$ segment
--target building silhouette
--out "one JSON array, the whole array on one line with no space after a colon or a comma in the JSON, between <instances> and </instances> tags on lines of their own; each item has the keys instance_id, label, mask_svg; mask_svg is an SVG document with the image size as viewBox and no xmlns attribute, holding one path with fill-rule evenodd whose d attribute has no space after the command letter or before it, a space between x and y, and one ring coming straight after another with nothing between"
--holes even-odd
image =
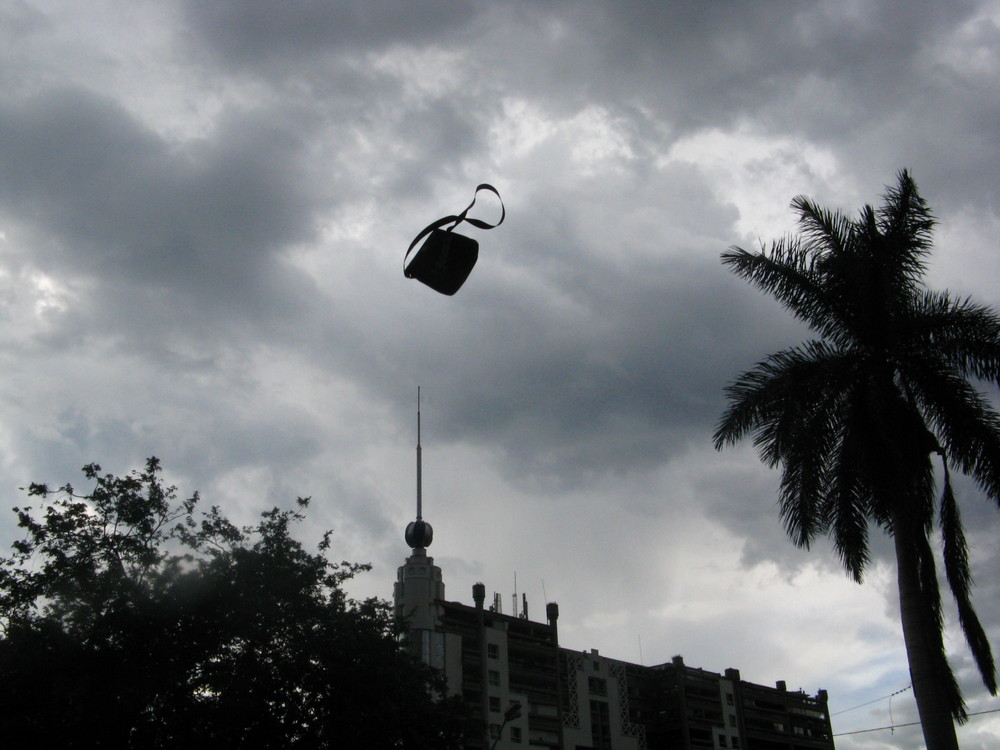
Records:
<instances>
[{"instance_id":1,"label":"building silhouette","mask_svg":"<svg viewBox=\"0 0 1000 750\"><path fill-rule=\"evenodd\" d=\"M782 680L772 687L745 682L736 668L717 673L686 665L680 655L657 666L645 666L604 657L596 650L582 652L560 647L558 640L559 605L547 603L544 622L529 620L526 600L510 614L504 614L498 593L487 605L485 585L474 584L471 605L446 600L442 571L427 553L434 531L422 517L419 417L418 409L417 476L417 518L406 527L405 539L412 552L398 569L394 592L395 614L407 623L407 646L426 663L445 672L449 694L463 696L479 729L465 737L468 750L543 748L550 750L828 750L834 749L826 690L814 695L788 690Z\"/></svg>"}]
</instances>

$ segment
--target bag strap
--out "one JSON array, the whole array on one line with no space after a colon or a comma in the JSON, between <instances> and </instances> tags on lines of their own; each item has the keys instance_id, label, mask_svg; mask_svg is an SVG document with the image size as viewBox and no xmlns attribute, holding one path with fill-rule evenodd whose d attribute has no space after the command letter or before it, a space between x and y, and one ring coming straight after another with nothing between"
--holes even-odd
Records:
<instances>
[{"instance_id":1,"label":"bag strap","mask_svg":"<svg viewBox=\"0 0 1000 750\"><path fill-rule=\"evenodd\" d=\"M463 221L481 229L492 229L502 224L505 218L505 208L501 198L495 187L485 182L477 186L472 202L459 214L446 216L430 224L419 233L410 244L404 256L404 274L409 276L406 272L406 262L410 254L419 241L434 230L442 227L449 223L453 224L446 231L450 232ZM494 224L490 224L477 218L467 218L467 214L474 207L479 190L487 190L495 194L500 202L502 212L499 220Z\"/></svg>"}]
</instances>

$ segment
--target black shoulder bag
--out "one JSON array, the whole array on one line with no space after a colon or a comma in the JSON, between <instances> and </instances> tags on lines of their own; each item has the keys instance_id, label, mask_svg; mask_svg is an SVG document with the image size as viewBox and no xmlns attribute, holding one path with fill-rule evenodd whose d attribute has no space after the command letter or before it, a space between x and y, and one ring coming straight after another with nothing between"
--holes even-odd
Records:
<instances>
[{"instance_id":1,"label":"black shoulder bag","mask_svg":"<svg viewBox=\"0 0 1000 750\"><path fill-rule=\"evenodd\" d=\"M444 217L432 223L419 233L411 243L404 257L404 275L408 278L415 278L435 290L446 295L454 295L469 276L478 258L478 241L452 231L464 221L480 229L491 229L500 225L505 219L505 208L498 192L492 185L483 183L477 186L473 201L460 214ZM500 219L493 225L479 219L467 218L467 213L475 204L479 190L487 190L495 194L500 201L502 211ZM406 262L417 243L429 234L410 262ZM448 224L452 225L445 230L441 228Z\"/></svg>"}]
</instances>

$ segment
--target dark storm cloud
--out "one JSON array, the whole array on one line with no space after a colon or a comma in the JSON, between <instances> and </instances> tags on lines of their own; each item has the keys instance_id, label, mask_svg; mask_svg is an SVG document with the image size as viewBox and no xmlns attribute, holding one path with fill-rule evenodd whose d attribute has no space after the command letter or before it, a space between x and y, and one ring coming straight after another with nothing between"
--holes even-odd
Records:
<instances>
[{"instance_id":1,"label":"dark storm cloud","mask_svg":"<svg viewBox=\"0 0 1000 750\"><path fill-rule=\"evenodd\" d=\"M976 3L918 4L899 2L846 5L834 2L799 5L704 3L577 3L476 5L467 3L414 6L392 2L357 5L306 3L286 10L267 3L214 4L194 3L187 6L191 30L244 74L269 77L274 66L317 91L350 72L353 84L335 95L368 100L370 116L399 121L392 133L416 149L395 182L401 197L426 191L432 164L445 171L482 145L475 136L499 99L513 90L534 99L553 112L573 111L588 105L603 105L641 126L644 111L670 123L672 139L701 127L756 121L774 133L787 133L834 145L850 153L876 186L902 165L912 166L929 186L940 182L950 202L990 200L994 188L981 153L996 150L1000 105L993 79L951 69L944 58L987 49L996 27L984 20L979 31L964 32L978 8ZM371 105L398 88L399 82L365 62L344 66L361 49L368 55L395 42L405 43L411 50L446 48L458 57L470 83L420 107ZM967 170L974 181L952 177Z\"/></svg>"},{"instance_id":2,"label":"dark storm cloud","mask_svg":"<svg viewBox=\"0 0 1000 750\"><path fill-rule=\"evenodd\" d=\"M728 277L712 253L702 258L633 260L623 268L612 251L594 256L566 236L561 249L538 247L535 260L523 266L532 277L526 290L503 277L496 265L505 248L486 247L472 295L448 301L456 310L439 310L438 302L411 290L414 307L398 314L399 326L385 337L364 341L368 317L358 317L348 350L366 357L353 362L362 377L384 380L385 398L407 396L385 359L404 365L407 376L420 378L433 399L442 437L458 442L471 441L502 449L510 479L566 489L585 483L601 472L646 469L694 444L709 446L711 427L723 407L722 386L761 352L757 346L796 334L797 328L785 315ZM749 343L748 325L757 342Z\"/></svg>"},{"instance_id":3,"label":"dark storm cloud","mask_svg":"<svg viewBox=\"0 0 1000 750\"><path fill-rule=\"evenodd\" d=\"M496 4L491 9L496 35L483 28L484 58L503 55L512 77L522 81L521 89L545 91L556 103L561 99L591 102L641 102L671 117L672 124L683 128L729 120L746 115L788 114L787 106L795 101L796 88L818 76L846 89L852 106L842 114L876 119L878 111L913 93L919 58L935 40L966 20L979 5L969 2L928 5L901 2L846 4L834 2L791 5L772 3L651 3L634 1L610 3L550 3L530 14L517 12L518 4ZM857 104L879 102L881 106L865 110L853 104ZM529 52L519 57L510 53L515 47ZM785 125L795 127L806 112ZM510 35L511 24L521 33Z\"/></svg>"},{"instance_id":4,"label":"dark storm cloud","mask_svg":"<svg viewBox=\"0 0 1000 750\"><path fill-rule=\"evenodd\" d=\"M463 0L433 0L417 3L400 0L371 0L365 3L329 2L322 0L305 0L291 4L276 4L267 0L253 0L237 3L206 3L190 0L183 3L188 26L228 63L241 67L297 65L335 51L370 51L398 42L413 44L451 37L456 29L467 25L480 11L476 4Z\"/></svg>"},{"instance_id":5,"label":"dark storm cloud","mask_svg":"<svg viewBox=\"0 0 1000 750\"><path fill-rule=\"evenodd\" d=\"M464 159L471 154L481 153L485 146L481 120L460 103L447 98L430 98L411 108L403 109L394 116L396 126L393 131L393 142L412 155L399 161L393 176L379 196L381 202L389 208L395 201L423 200L432 190L434 183L449 179L462 183L461 166Z\"/></svg>"},{"instance_id":6,"label":"dark storm cloud","mask_svg":"<svg viewBox=\"0 0 1000 750\"><path fill-rule=\"evenodd\" d=\"M512 90L539 100L554 112L602 103L617 112L653 111L670 123L675 137L696 128L754 120L771 131L796 134L852 151L859 164L870 162L871 177L882 182L903 163L913 167L928 181L940 179L952 201L958 194L972 201L992 191L989 175L976 167L975 154L996 149L1000 105L992 79L950 69L942 53L973 54L988 48L997 28L984 19L978 30L962 31L980 7L974 2L919 4L900 2L849 4L833 2L798 5L709 3L506 3L502 4L378 2L355 4L308 2L287 7L257 3L189 3L185 7L191 32L244 74L268 77L276 66L284 75L322 88L325 76L339 81L346 61L359 51L370 53L400 42L415 50L445 48L460 57L474 84L448 95L448 103L465 117L488 111L497 98ZM351 96L366 93L374 99L392 87L391 79L362 65ZM971 185L949 180L956 159L978 176ZM404 185L412 189L427 172L419 159ZM451 116L443 101L427 110L432 118ZM895 147L886 150L885 131L891 132ZM872 146L871 133L880 137L878 149Z\"/></svg>"},{"instance_id":7,"label":"dark storm cloud","mask_svg":"<svg viewBox=\"0 0 1000 750\"><path fill-rule=\"evenodd\" d=\"M260 401L248 354L266 341L294 340L299 326L310 318L316 295L314 280L285 262L285 248L315 236L315 198L306 195L312 181L304 155L306 131L290 125L287 112L247 111L221 116L209 136L179 144L166 141L112 99L83 89L64 86L0 104L0 209L8 234L4 258L6 269L34 269L75 292L71 303L51 310L30 337L13 337L6 350L6 387L35 418L25 423L8 422L25 475L14 481L74 478L80 466L95 459L126 464L108 468L119 472L155 453L203 480L237 465L288 468L310 459L319 448L316 418L296 409ZM49 396L32 397L40 389L31 367L73 371L73 384L51 385ZM244 362L243 379L221 381L226 368ZM111 372L101 373L101 359Z\"/></svg>"},{"instance_id":8,"label":"dark storm cloud","mask_svg":"<svg viewBox=\"0 0 1000 750\"><path fill-rule=\"evenodd\" d=\"M751 352L741 325L760 298L739 286L717 263L724 238L692 240L691 232L678 232L678 238L633 236L625 229L653 204L665 203L678 228L703 220L733 222L737 214L690 181L675 195L638 180L631 187L639 205L608 216L608 225L588 234L572 216L591 202L599 212L615 188L584 182L569 194L537 188L531 195L518 197L525 207L496 233L475 233L482 243L482 260L465 290L445 301L412 281L373 287L363 307L349 311L346 306L359 300L329 300L337 311L323 351L388 401L408 400L414 378L439 398L437 419L444 439L486 444L502 451L510 479L566 489L588 482L596 473L649 468L695 441L708 443L711 422L721 407L721 387ZM770 330L763 339L794 325L773 309L756 324ZM662 181L669 184L678 175L669 173Z\"/></svg>"},{"instance_id":9,"label":"dark storm cloud","mask_svg":"<svg viewBox=\"0 0 1000 750\"><path fill-rule=\"evenodd\" d=\"M205 326L198 336L213 336L220 321L242 318L273 325L291 315L301 314L301 291L312 286L310 280L283 265L280 254L285 246L314 236L313 204L306 196L301 139L277 117L251 112L223 119L209 138L177 146L166 142L109 99L81 89L60 89L0 106L0 136L6 157L0 165L0 195L5 213L34 234L49 238L37 246L36 261L45 272L70 280L92 281L96 286L92 324L106 327L169 328L171 322L193 325L200 316Z\"/></svg>"},{"instance_id":10,"label":"dark storm cloud","mask_svg":"<svg viewBox=\"0 0 1000 750\"><path fill-rule=\"evenodd\" d=\"M160 404L155 406L132 404L130 414L110 407L98 413L87 404L61 409L53 421L53 429L41 434L23 433L18 448L19 459L39 474L30 478L42 481L64 481L77 478L79 467L94 460L116 460L123 455L136 464L150 455L168 457L172 471L193 471L195 486L207 486L212 477L235 468L267 467L277 471L286 471L309 460L320 448L318 425L312 416L286 407L279 409L258 405L252 414L236 399L217 399L209 412L200 394L185 393L182 382L178 388L165 388L158 382ZM127 378L121 378L117 387L136 388ZM118 472L129 467L109 465L107 469ZM174 441L164 441L165 434L174 434Z\"/></svg>"},{"instance_id":11,"label":"dark storm cloud","mask_svg":"<svg viewBox=\"0 0 1000 750\"><path fill-rule=\"evenodd\" d=\"M963 22L979 6L975 3L920 4L893 2L847 4L834 2L792 5L780 4L683 3L655 4L631 2L604 5L609 17L597 20L590 32L596 38L602 30L608 52L604 62L609 70L630 69L649 82L648 92L655 91L654 76L660 75L666 84L660 106L696 113L707 122L748 115L765 118L783 129L801 127L802 121L841 132L845 123L863 129L883 111L914 95L922 57L938 38ZM787 105L796 104L797 89L812 82L829 81L842 95L839 99L841 123L812 121L810 110L802 111L782 124L779 117L791 115Z\"/></svg>"},{"instance_id":12,"label":"dark storm cloud","mask_svg":"<svg viewBox=\"0 0 1000 750\"><path fill-rule=\"evenodd\" d=\"M941 187L941 208L970 204L991 207L996 201L995 181L989 167L1000 143L1000 100L996 79L987 63L980 73L966 62L991 59L1000 30L988 18L976 19L982 7L973 1L942 4L891 2L846 4L838 2L798 4L664 3L568 4L510 36L488 35L482 56L522 93L531 93L553 110L602 103L617 113L654 112L657 120L670 123L673 138L704 127L727 127L751 121L770 134L789 134L838 149L873 189L885 183L900 166L911 166L924 187ZM516 24L516 15L494 10L496 15Z\"/></svg>"},{"instance_id":13,"label":"dark storm cloud","mask_svg":"<svg viewBox=\"0 0 1000 750\"><path fill-rule=\"evenodd\" d=\"M421 349L372 337L370 315L344 308L332 316L329 349L351 340L371 358L341 363L369 383L380 382L379 369L396 356L428 372L457 357L462 365L436 374L448 394L453 437L499 442L509 459L512 473L572 483L607 467L651 466L694 440L706 440L721 405L721 387L732 375L775 347L740 344L783 325L777 313L756 323L753 296L726 279L715 258L730 240L720 231L716 246L698 246L699 262L679 269L675 260L639 261L619 269L630 248L594 248L591 238L579 235L575 207L568 205L563 222L533 215L510 227L506 262L538 278L544 290L572 305L569 313L508 285L483 283L471 324L413 340ZM415 9L395 3L358 6L307 3L279 13L272 4L198 4L186 5L189 29L243 74L268 75L274 65L314 81L354 50L372 51L401 39L417 47L447 40L481 70L507 54L506 66L494 65L501 81L523 76L525 91L536 85L547 106L594 100L633 114L636 101L658 110L680 129L764 112L799 83L837 67L846 112L858 109L873 117L866 98L880 43L888 41L894 53L876 81L895 81L886 102L906 90L908 64L942 23L955 24L968 9L922 11L899 8L892 28L888 11L865 9L857 17L823 6L775 15L772 10L711 4L578 6L532 16L514 40L491 39L477 60L474 34L491 34L474 23L469 6ZM280 261L282 247L311 239L315 206L305 192L313 183L301 165L311 114L284 121L272 112L231 113L204 141L170 146L113 103L78 91L35 99L7 118L15 121L7 136L26 145L12 175L26 213L37 212L71 249L78 269L109 284L118 279L137 288L111 293L94 318L111 326L124 313L148 332L174 320L187 329L205 315L206 335L229 317L309 330L315 325L314 284ZM378 197L389 207L394 199L416 200L483 146L484 118L493 105L477 88L389 108L401 89L392 76L369 69L350 86L346 97L316 104L316 111L361 118L400 152ZM725 226L737 217L705 209L716 201L693 189L689 174L683 194L657 196L664 206L693 198L691 210L674 210L663 222ZM598 51L575 71L558 64L586 46ZM525 43L530 55L508 56L512 45ZM629 90L613 84L628 71ZM390 377L382 398L399 387ZM75 192L76 184L95 185L93 191ZM178 298L188 304L167 311Z\"/></svg>"}]
</instances>

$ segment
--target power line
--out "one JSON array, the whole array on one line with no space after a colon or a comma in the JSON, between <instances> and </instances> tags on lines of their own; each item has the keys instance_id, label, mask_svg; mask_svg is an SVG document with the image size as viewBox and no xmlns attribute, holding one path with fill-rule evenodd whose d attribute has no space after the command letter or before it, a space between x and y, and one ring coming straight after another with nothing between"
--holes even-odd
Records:
<instances>
[{"instance_id":1,"label":"power line","mask_svg":"<svg viewBox=\"0 0 1000 750\"><path fill-rule=\"evenodd\" d=\"M856 730L848 732L836 733L833 734L834 737L858 734L886 730L893 730L897 728L919 725L919 721L902 724L885 726L860 730Z\"/></svg>"},{"instance_id":2,"label":"power line","mask_svg":"<svg viewBox=\"0 0 1000 750\"><path fill-rule=\"evenodd\" d=\"M916 721L907 723L853 731L837 733L833 733L833 737L859 734L877 731L892 730L899 728L918 725L922 722ZM998 712L1000 712L1000 708L994 709L970 713L969 712L968 717L976 716Z\"/></svg>"},{"instance_id":3,"label":"power line","mask_svg":"<svg viewBox=\"0 0 1000 750\"><path fill-rule=\"evenodd\" d=\"M904 688L890 694L867 702L862 704L833 713L830 717L839 715L859 708L867 706L905 692L913 686L909 685Z\"/></svg>"}]
</instances>

